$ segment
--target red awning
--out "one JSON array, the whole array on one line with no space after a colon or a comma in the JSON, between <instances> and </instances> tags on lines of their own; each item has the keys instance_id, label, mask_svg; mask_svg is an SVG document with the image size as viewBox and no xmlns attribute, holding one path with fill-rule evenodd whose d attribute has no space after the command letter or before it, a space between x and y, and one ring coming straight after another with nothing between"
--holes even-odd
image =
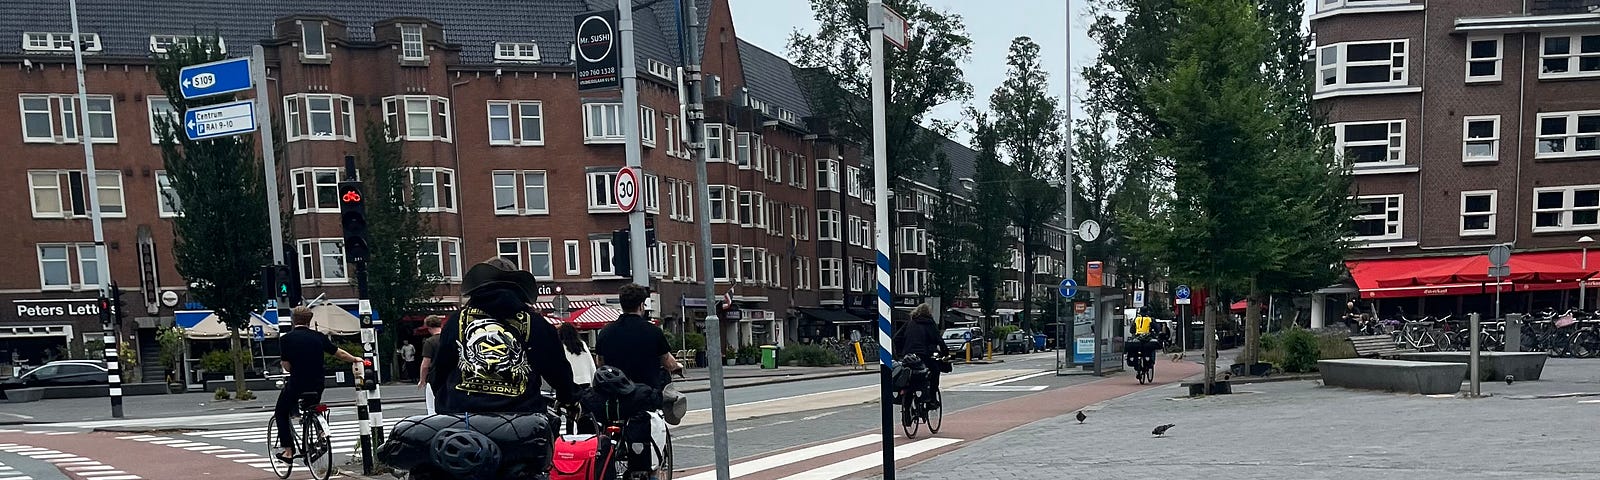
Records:
<instances>
[{"instance_id":1,"label":"red awning","mask_svg":"<svg viewBox=\"0 0 1600 480\"><path fill-rule=\"evenodd\" d=\"M1248 301L1246 300L1240 300L1242 301L1235 302L1230 305L1230 311L1244 311L1247 309Z\"/></svg>"},{"instance_id":2,"label":"red awning","mask_svg":"<svg viewBox=\"0 0 1600 480\"><path fill-rule=\"evenodd\" d=\"M1467 295L1493 293L1495 284L1487 274L1488 263L1486 255L1362 260L1347 261L1346 265L1361 292L1361 298L1395 298L1442 295ZM1576 289L1580 278L1593 277L1600 268L1600 248L1589 252L1588 268L1584 268L1579 251L1514 253L1510 262L1512 276L1502 283L1508 290L1517 291ZM1591 278L1590 286L1600 286L1600 279Z\"/></svg>"},{"instance_id":3,"label":"red awning","mask_svg":"<svg viewBox=\"0 0 1600 480\"><path fill-rule=\"evenodd\" d=\"M1486 255L1432 259L1434 265L1377 279L1378 286L1386 288L1451 284L1492 282L1497 279L1488 275L1490 263ZM1572 281L1593 276L1595 272L1583 270L1576 265L1544 262L1527 254L1513 254L1508 263L1512 274L1504 279L1516 283L1550 283Z\"/></svg>"}]
</instances>

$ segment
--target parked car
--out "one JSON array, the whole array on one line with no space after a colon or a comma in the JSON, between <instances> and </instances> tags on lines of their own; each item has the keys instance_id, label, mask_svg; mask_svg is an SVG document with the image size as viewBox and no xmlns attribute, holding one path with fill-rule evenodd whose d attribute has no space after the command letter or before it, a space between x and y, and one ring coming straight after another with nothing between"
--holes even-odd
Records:
<instances>
[{"instance_id":1,"label":"parked car","mask_svg":"<svg viewBox=\"0 0 1600 480\"><path fill-rule=\"evenodd\" d=\"M1003 349L1003 354L1022 353L1029 353L1033 348L1034 339L1030 333L1022 331L1016 331L1008 334L1004 342Z\"/></svg>"},{"instance_id":2,"label":"parked car","mask_svg":"<svg viewBox=\"0 0 1600 480\"><path fill-rule=\"evenodd\" d=\"M67 360L52 362L0 383L0 394L13 389L62 386L101 385L108 383L108 371L100 362L85 360Z\"/></svg>"},{"instance_id":3,"label":"parked car","mask_svg":"<svg viewBox=\"0 0 1600 480\"><path fill-rule=\"evenodd\" d=\"M973 348L978 348L982 337L980 328L976 327L960 327L943 330L943 340L946 346L950 351L951 355L958 356L962 355L960 352L968 343L967 337L969 332L973 343ZM974 354L982 353L974 350Z\"/></svg>"}]
</instances>

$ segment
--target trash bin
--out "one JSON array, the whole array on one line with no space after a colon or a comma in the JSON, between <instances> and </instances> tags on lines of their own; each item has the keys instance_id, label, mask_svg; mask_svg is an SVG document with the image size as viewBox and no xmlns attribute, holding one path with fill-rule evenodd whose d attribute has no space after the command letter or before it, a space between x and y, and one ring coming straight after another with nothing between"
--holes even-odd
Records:
<instances>
[{"instance_id":1,"label":"trash bin","mask_svg":"<svg viewBox=\"0 0 1600 480\"><path fill-rule=\"evenodd\" d=\"M773 345L764 345L760 347L762 351L761 358L761 369L773 369L777 368L777 362L776 358L777 352L777 347Z\"/></svg>"},{"instance_id":2,"label":"trash bin","mask_svg":"<svg viewBox=\"0 0 1600 480\"><path fill-rule=\"evenodd\" d=\"M1035 334L1033 339L1034 341L1034 349L1037 351L1042 351L1046 349L1047 343L1047 335L1043 334Z\"/></svg>"}]
</instances>

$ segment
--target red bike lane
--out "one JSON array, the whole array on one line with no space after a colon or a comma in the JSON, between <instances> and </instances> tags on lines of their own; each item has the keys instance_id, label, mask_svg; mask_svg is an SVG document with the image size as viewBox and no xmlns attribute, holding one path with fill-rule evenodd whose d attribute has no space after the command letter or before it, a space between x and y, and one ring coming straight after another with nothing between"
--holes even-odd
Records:
<instances>
[{"instance_id":1,"label":"red bike lane","mask_svg":"<svg viewBox=\"0 0 1600 480\"><path fill-rule=\"evenodd\" d=\"M180 435L161 437L123 433L99 432L59 434L0 433L0 450L54 464L62 473L75 480L125 480L148 479L156 480L202 478L220 480L261 480L277 477L262 468L265 457L258 453L189 441ZM131 438L162 439L141 442Z\"/></svg>"}]
</instances>

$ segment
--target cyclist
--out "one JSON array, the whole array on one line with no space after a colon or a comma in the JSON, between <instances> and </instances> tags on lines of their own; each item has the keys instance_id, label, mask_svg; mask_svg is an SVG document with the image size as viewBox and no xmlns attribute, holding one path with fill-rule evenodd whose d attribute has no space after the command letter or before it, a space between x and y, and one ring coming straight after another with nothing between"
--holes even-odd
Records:
<instances>
[{"instance_id":1,"label":"cyclist","mask_svg":"<svg viewBox=\"0 0 1600 480\"><path fill-rule=\"evenodd\" d=\"M1126 348L1127 354L1130 358L1137 358L1143 362L1138 369L1141 373L1154 363L1156 350L1160 347L1159 343L1152 334L1154 321L1149 315L1148 308L1141 307L1133 322L1133 336L1127 344Z\"/></svg>"},{"instance_id":2,"label":"cyclist","mask_svg":"<svg viewBox=\"0 0 1600 480\"><path fill-rule=\"evenodd\" d=\"M926 387L932 408L938 408L937 397L930 394L938 389L940 375L944 367L944 361L940 358L947 358L949 354L948 348L942 340L939 326L935 323L930 306L925 303L919 305L912 311L910 320L903 323L893 336L893 352L900 357L912 354L918 355L924 362L929 373Z\"/></svg>"},{"instance_id":3,"label":"cyclist","mask_svg":"<svg viewBox=\"0 0 1600 480\"><path fill-rule=\"evenodd\" d=\"M291 311L293 330L280 338L281 357L280 365L289 375L278 397L274 410L274 415L281 451L278 456L279 460L292 463L295 457L294 442L294 430L290 425L290 418L297 413L297 402L303 393L315 392L319 398L324 389L325 376L324 353L333 355L339 360L351 363L361 363L363 360L335 346L324 333L310 329L309 324L313 316L312 309L299 305Z\"/></svg>"},{"instance_id":4,"label":"cyclist","mask_svg":"<svg viewBox=\"0 0 1600 480\"><path fill-rule=\"evenodd\" d=\"M670 352L668 343L662 330L648 321L644 315L644 304L649 295L647 287L629 283L618 289L623 312L617 319L602 329L597 338L595 351L597 364L602 366L609 365L617 368L633 382L649 386L658 392L671 382L670 373L682 373L682 367Z\"/></svg>"},{"instance_id":5,"label":"cyclist","mask_svg":"<svg viewBox=\"0 0 1600 480\"><path fill-rule=\"evenodd\" d=\"M498 256L472 267L463 278L463 292L467 299L466 306L440 331L438 349L431 365L429 387L434 390L437 411L442 414L479 413L508 413L529 414L549 411L538 384L541 378L553 389L559 402L569 404L574 398L572 370L566 358L554 327L530 307L538 287L534 276Z\"/></svg>"}]
</instances>

